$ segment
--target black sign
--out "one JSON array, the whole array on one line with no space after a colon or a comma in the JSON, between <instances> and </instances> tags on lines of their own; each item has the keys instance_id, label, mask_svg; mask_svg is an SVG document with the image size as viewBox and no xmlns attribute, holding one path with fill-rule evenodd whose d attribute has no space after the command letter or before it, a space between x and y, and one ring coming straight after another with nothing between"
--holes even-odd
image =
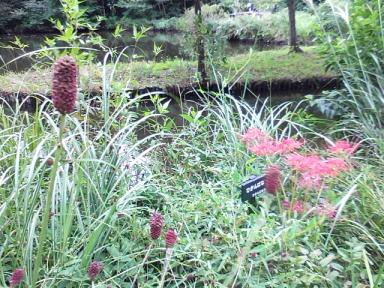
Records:
<instances>
[{"instance_id":1,"label":"black sign","mask_svg":"<svg viewBox=\"0 0 384 288\"><path fill-rule=\"evenodd\" d=\"M248 180L243 183L242 182L241 189L241 198L243 202L250 201L254 200L256 196L264 192L265 190L264 179L264 175L260 176L253 176Z\"/></svg>"}]
</instances>

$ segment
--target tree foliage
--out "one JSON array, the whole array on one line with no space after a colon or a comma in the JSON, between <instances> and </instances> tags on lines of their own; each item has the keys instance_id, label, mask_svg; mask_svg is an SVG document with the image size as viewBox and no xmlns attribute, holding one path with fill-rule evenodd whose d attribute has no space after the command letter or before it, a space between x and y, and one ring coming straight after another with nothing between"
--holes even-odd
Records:
<instances>
[{"instance_id":1,"label":"tree foliage","mask_svg":"<svg viewBox=\"0 0 384 288\"><path fill-rule=\"evenodd\" d=\"M179 16L187 9L194 5L194 0L88 0L81 3L82 8L87 9L87 15L90 21L94 21L98 17L102 16L106 20L117 18L124 18L135 19L146 18L147 20L167 17ZM11 33L27 28L27 29L40 30L45 27L50 27L49 19L54 18L64 18L64 14L62 13L60 0L21 0L17 1L6 1L0 5L0 31ZM217 1L205 1L205 3L212 3Z\"/></svg>"},{"instance_id":2,"label":"tree foliage","mask_svg":"<svg viewBox=\"0 0 384 288\"><path fill-rule=\"evenodd\" d=\"M105 20L104 25L110 28L115 26L116 22L125 23L128 25L141 19L144 24L156 19L176 17L180 16L188 9L194 7L194 0L85 0L81 1L81 8L87 10L87 17L90 22L94 23L101 17ZM51 27L50 19L64 19L65 15L61 9L61 0L21 0L17 1L5 1L0 6L0 32L6 32L10 33L19 32L26 29L37 31L43 31ZM233 12L241 10L246 10L249 3L253 4L257 10L279 10L287 7L287 0L205 0L201 3L211 5L216 4L228 12ZM296 10L305 9L304 0L296 0ZM325 0L314 0L315 3L321 2Z\"/></svg>"},{"instance_id":3,"label":"tree foliage","mask_svg":"<svg viewBox=\"0 0 384 288\"><path fill-rule=\"evenodd\" d=\"M376 0L355 0L353 5L345 6L345 11L334 16L335 18L330 20L322 27L322 31L318 33L318 38L322 53L327 61L330 68L337 69L342 69L346 66L358 67L362 69L370 69L379 65L380 70L384 69L382 62L384 58L383 26L384 12L384 3ZM337 24L338 30L330 29L328 23L332 21Z\"/></svg>"}]
</instances>

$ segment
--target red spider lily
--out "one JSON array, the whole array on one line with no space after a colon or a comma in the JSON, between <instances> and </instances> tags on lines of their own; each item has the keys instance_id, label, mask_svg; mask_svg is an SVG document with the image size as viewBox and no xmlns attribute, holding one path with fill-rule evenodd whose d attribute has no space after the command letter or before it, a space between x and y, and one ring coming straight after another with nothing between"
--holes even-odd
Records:
<instances>
[{"instance_id":1,"label":"red spider lily","mask_svg":"<svg viewBox=\"0 0 384 288\"><path fill-rule=\"evenodd\" d=\"M359 145L358 143L351 143L345 140L339 140L334 143L334 144L329 146L327 150L328 151L332 153L339 153L352 154L358 149Z\"/></svg>"}]
</instances>

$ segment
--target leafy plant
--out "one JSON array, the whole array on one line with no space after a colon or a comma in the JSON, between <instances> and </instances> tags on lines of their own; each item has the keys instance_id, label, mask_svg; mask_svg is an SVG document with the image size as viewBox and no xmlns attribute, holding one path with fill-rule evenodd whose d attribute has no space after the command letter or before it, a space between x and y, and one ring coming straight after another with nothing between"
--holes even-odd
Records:
<instances>
[{"instance_id":1,"label":"leafy plant","mask_svg":"<svg viewBox=\"0 0 384 288\"><path fill-rule=\"evenodd\" d=\"M86 63L92 62L95 57L95 50L89 46L96 45L103 48L103 38L95 32L100 24L100 20L94 24L90 23L88 18L86 17L87 9L79 6L83 3L79 0L61 0L64 17L63 23L60 19L52 19L55 28L59 31L59 35L51 37L46 37L45 43L38 55L41 58L47 58L54 60L60 56L69 54L79 62Z\"/></svg>"},{"instance_id":2,"label":"leafy plant","mask_svg":"<svg viewBox=\"0 0 384 288\"><path fill-rule=\"evenodd\" d=\"M382 143L384 136L382 132L384 115L383 105L384 101L382 72L384 65L383 59L384 39L383 29L384 25L384 7L382 1L358 1L342 8L330 3L330 7L334 14L334 20L338 29L338 34L327 32L327 21L323 26L318 39L322 39L321 50L330 67L339 72L342 76L344 88L337 93L330 94L328 100L335 104L333 108L343 107L337 112L346 116L342 125L352 126L362 133L359 137L372 139L378 149L383 150ZM342 113L347 109L348 113Z\"/></svg>"}]
</instances>

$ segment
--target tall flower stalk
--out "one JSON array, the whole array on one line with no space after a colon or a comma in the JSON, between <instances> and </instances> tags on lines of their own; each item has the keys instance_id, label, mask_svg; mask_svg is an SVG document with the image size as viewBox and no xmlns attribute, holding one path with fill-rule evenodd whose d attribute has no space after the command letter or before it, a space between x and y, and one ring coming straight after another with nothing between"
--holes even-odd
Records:
<instances>
[{"instance_id":1,"label":"tall flower stalk","mask_svg":"<svg viewBox=\"0 0 384 288\"><path fill-rule=\"evenodd\" d=\"M150 221L150 236L152 240L148 248L145 256L143 260L141 265L140 265L136 274L132 282L132 287L134 287L138 285L137 280L144 265L147 261L153 246L155 240L156 240L161 236L162 230L164 226L164 218L161 213L155 211L152 215Z\"/></svg>"},{"instance_id":2,"label":"tall flower stalk","mask_svg":"<svg viewBox=\"0 0 384 288\"><path fill-rule=\"evenodd\" d=\"M77 66L75 60L69 56L64 56L55 62L53 69L52 94L53 106L60 112L59 125L59 134L56 146L54 162L50 174L50 181L48 186L46 200L42 215L41 230L38 242L38 248L34 264L31 287L35 288L39 277L39 273L42 265L42 259L44 244L46 240L48 231L49 220L51 212L51 207L55 183L59 165L63 152L63 142L62 144L65 128L65 118L67 113L71 113L73 110L75 105L77 90Z\"/></svg>"}]
</instances>

